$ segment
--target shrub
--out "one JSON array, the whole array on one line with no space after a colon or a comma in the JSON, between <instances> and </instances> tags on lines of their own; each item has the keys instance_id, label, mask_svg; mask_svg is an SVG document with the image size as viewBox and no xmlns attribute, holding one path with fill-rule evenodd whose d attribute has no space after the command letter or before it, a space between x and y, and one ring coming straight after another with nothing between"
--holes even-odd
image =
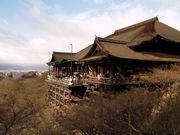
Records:
<instances>
[{"instance_id":1,"label":"shrub","mask_svg":"<svg viewBox=\"0 0 180 135\"><path fill-rule=\"evenodd\" d=\"M152 108L155 103L158 102L157 97L157 92L149 92L145 90L132 90L132 91L115 95L113 95L110 97L105 99L101 97L97 97L95 98L91 101L87 103L81 103L74 112L74 113L71 117L58 116L57 120L58 120L59 124L64 126L65 130L70 131L75 129L79 129L85 133L92 135L99 134L97 135L106 134L118 135L121 134L126 135L143 133L146 128L147 128L146 125L149 121L148 120L149 115Z\"/></svg>"}]
</instances>

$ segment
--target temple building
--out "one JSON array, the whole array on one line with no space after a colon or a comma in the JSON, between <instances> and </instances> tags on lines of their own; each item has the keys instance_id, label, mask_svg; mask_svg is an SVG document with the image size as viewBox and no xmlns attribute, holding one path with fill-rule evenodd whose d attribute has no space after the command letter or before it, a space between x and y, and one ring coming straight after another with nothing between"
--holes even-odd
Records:
<instances>
[{"instance_id":1,"label":"temple building","mask_svg":"<svg viewBox=\"0 0 180 135\"><path fill-rule=\"evenodd\" d=\"M61 101L68 102L72 100L74 96L78 95L75 88L80 87L84 89L80 92L81 97L88 96L106 91L116 88L122 84L130 84L134 82L135 76L142 72L146 71L150 68L164 64L166 65L170 65L174 63L180 63L180 32L169 26L160 22L157 17L150 19L128 27L117 30L112 34L104 38L99 37L95 37L93 44L76 53L53 52L52 58L48 65L52 67L51 70L48 81L50 97L51 101L54 98L53 103Z\"/></svg>"}]
</instances>

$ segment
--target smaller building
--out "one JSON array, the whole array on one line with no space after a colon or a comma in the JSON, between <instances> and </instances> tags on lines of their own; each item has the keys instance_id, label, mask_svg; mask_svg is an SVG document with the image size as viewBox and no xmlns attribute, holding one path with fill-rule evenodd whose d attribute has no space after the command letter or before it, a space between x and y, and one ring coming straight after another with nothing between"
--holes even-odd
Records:
<instances>
[{"instance_id":1,"label":"smaller building","mask_svg":"<svg viewBox=\"0 0 180 135\"><path fill-rule=\"evenodd\" d=\"M77 92L74 92L74 88L80 87L84 89L83 81L83 70L81 61L76 60L82 56L84 52L83 51L78 53L78 55L74 53L54 52L53 52L52 56L51 61L47 63L49 67L50 71L48 77L48 81L47 79L49 90L49 99L51 102L52 103L58 105L65 102L65 103L69 102L74 99L76 97L71 94L74 93L73 95L77 95L77 94ZM80 94L77 96L82 96L82 94Z\"/></svg>"},{"instance_id":2,"label":"smaller building","mask_svg":"<svg viewBox=\"0 0 180 135\"><path fill-rule=\"evenodd\" d=\"M16 80L21 79L25 73L23 72L12 72L12 78Z\"/></svg>"}]
</instances>

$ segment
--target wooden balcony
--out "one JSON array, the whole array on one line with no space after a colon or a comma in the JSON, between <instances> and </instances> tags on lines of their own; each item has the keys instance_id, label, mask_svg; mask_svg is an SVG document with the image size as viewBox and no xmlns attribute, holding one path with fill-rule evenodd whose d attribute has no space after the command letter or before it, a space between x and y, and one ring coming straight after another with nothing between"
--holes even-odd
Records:
<instances>
[{"instance_id":1,"label":"wooden balcony","mask_svg":"<svg viewBox=\"0 0 180 135\"><path fill-rule=\"evenodd\" d=\"M72 94L72 87L75 88L78 86L82 86L82 83L79 81L81 80L73 79L70 77L60 78L56 78L51 76L46 80L48 84L48 95L49 103L52 105L58 106L65 103L68 103L75 99L75 98Z\"/></svg>"},{"instance_id":2,"label":"wooden balcony","mask_svg":"<svg viewBox=\"0 0 180 135\"><path fill-rule=\"evenodd\" d=\"M99 79L96 77L90 77L85 79L84 80L84 84L96 84L109 85L118 84L128 82L130 81L129 78L124 78L126 77L120 78L116 77L118 78L108 78L106 77Z\"/></svg>"},{"instance_id":3,"label":"wooden balcony","mask_svg":"<svg viewBox=\"0 0 180 135\"><path fill-rule=\"evenodd\" d=\"M49 77L47 80L48 83L50 83L62 85L64 86L64 85L68 87L73 87L81 85L83 85L83 79L78 79L74 77L67 77L59 78L53 77Z\"/></svg>"}]
</instances>

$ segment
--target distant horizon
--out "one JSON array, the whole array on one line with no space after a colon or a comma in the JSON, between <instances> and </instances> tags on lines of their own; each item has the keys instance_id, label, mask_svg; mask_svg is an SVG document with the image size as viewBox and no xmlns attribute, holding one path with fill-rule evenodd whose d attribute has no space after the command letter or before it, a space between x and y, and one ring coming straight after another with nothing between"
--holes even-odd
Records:
<instances>
[{"instance_id":1,"label":"distant horizon","mask_svg":"<svg viewBox=\"0 0 180 135\"><path fill-rule=\"evenodd\" d=\"M37 70L31 69L33 70L28 69L30 70L0 70L0 73L7 73L20 72L32 72L30 71L37 72L45 72L49 70Z\"/></svg>"},{"instance_id":2,"label":"distant horizon","mask_svg":"<svg viewBox=\"0 0 180 135\"><path fill-rule=\"evenodd\" d=\"M48 70L48 65L43 64L35 65L25 65L11 64L0 64L0 71L13 70Z\"/></svg>"}]
</instances>

